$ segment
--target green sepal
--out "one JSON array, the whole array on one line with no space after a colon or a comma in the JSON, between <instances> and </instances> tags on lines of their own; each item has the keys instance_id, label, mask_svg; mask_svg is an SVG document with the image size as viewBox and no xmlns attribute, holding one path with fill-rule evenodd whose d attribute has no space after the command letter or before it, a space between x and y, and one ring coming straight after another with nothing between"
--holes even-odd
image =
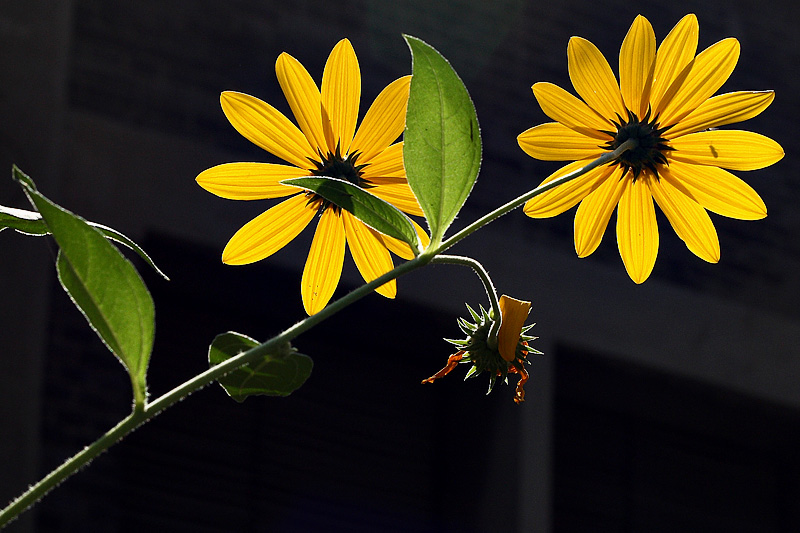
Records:
<instances>
[{"instance_id":1,"label":"green sepal","mask_svg":"<svg viewBox=\"0 0 800 533\"><path fill-rule=\"evenodd\" d=\"M481 161L481 138L475 108L465 86L446 59L427 43L406 34L405 39L412 53L412 72L404 138L404 163L408 182L419 202L430 228L432 246L440 243L445 232L457 215L471 191L477 177Z\"/></svg>"},{"instance_id":2,"label":"green sepal","mask_svg":"<svg viewBox=\"0 0 800 533\"><path fill-rule=\"evenodd\" d=\"M287 396L299 388L308 378L314 366L310 357L299 353L287 342L272 353L266 354L257 362L242 366L217 380L230 397L240 403L250 396L258 395L277 396ZM256 340L236 332L228 332L216 336L209 348L209 366L213 367L260 344Z\"/></svg>"},{"instance_id":3,"label":"green sepal","mask_svg":"<svg viewBox=\"0 0 800 533\"><path fill-rule=\"evenodd\" d=\"M489 379L489 386L486 394L489 395L492 391L495 384L496 384L497 376L496 374L490 374Z\"/></svg>"},{"instance_id":4,"label":"green sepal","mask_svg":"<svg viewBox=\"0 0 800 533\"><path fill-rule=\"evenodd\" d=\"M467 308L473 319L474 320L478 323L482 320L481 316L468 304L465 304Z\"/></svg>"},{"instance_id":5,"label":"green sepal","mask_svg":"<svg viewBox=\"0 0 800 533\"><path fill-rule=\"evenodd\" d=\"M388 202L353 184L341 179L323 176L310 176L281 180L282 184L297 187L311 191L340 208L345 209L374 230L400 240L410 245L414 255L418 255L421 250L420 239L411 221L404 213Z\"/></svg>"},{"instance_id":6,"label":"green sepal","mask_svg":"<svg viewBox=\"0 0 800 533\"><path fill-rule=\"evenodd\" d=\"M478 327L478 325L470 323L470 322L460 317L456 320L460 328L465 334L470 335L476 331Z\"/></svg>"},{"instance_id":7,"label":"green sepal","mask_svg":"<svg viewBox=\"0 0 800 533\"><path fill-rule=\"evenodd\" d=\"M477 374L477 368L474 364L467 372L464 378L465 381L470 378Z\"/></svg>"},{"instance_id":8,"label":"green sepal","mask_svg":"<svg viewBox=\"0 0 800 533\"><path fill-rule=\"evenodd\" d=\"M103 234L80 217L55 204L39 192L30 178L16 168L12 174L21 186L60 248L56 263L59 281L72 300L104 343L126 368L132 381L135 405L141 409L146 399L146 373L154 339L154 304L150 294L135 268Z\"/></svg>"}]
</instances>

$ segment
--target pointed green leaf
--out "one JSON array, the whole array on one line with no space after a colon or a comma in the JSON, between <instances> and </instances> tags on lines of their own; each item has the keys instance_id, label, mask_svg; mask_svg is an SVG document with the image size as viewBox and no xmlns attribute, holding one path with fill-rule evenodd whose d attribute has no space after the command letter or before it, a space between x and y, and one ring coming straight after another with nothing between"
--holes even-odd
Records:
<instances>
[{"instance_id":1,"label":"pointed green leaf","mask_svg":"<svg viewBox=\"0 0 800 533\"><path fill-rule=\"evenodd\" d=\"M288 343L274 353L263 356L258 362L243 366L222 377L218 380L229 396L238 402L243 402L250 395L287 396L300 387L310 375L313 365L311 358L296 352ZM253 339L235 332L227 332L216 337L209 348L209 365L213 367L260 344Z\"/></svg>"},{"instance_id":2,"label":"pointed green leaf","mask_svg":"<svg viewBox=\"0 0 800 533\"><path fill-rule=\"evenodd\" d=\"M474 106L463 83L447 61L434 49L415 37L405 36L412 55L412 76L404 137L404 161L408 183L418 200L430 227L432 245L441 242L443 235L458 213L472 189L479 170L481 159L481 146L480 133Z\"/></svg>"},{"instance_id":3,"label":"pointed green leaf","mask_svg":"<svg viewBox=\"0 0 800 533\"><path fill-rule=\"evenodd\" d=\"M169 281L169 277L162 271L156 265L147 253L137 244L127 236L116 230L107 226L92 222L86 221L89 225L96 229L107 238L125 246L137 253L140 257L152 267L155 271L158 274L166 280Z\"/></svg>"},{"instance_id":4,"label":"pointed green leaf","mask_svg":"<svg viewBox=\"0 0 800 533\"><path fill-rule=\"evenodd\" d=\"M344 180L322 176L283 179L281 183L312 191L326 200L348 211L367 225L379 232L403 241L410 245L415 254L419 252L420 246L419 238L409 218L401 211L391 204L361 188Z\"/></svg>"},{"instance_id":5,"label":"pointed green leaf","mask_svg":"<svg viewBox=\"0 0 800 533\"><path fill-rule=\"evenodd\" d=\"M38 212L13 208L0 205L0 231L10 228L27 235L42 236L51 234ZM134 251L144 260L161 276L165 279L170 280L155 264L146 252L132 240L117 230L91 221L85 221L91 226L97 229L107 238L124 245ZM15 180L29 184L35 189L32 180L17 167L13 166L12 175Z\"/></svg>"},{"instance_id":6,"label":"pointed green leaf","mask_svg":"<svg viewBox=\"0 0 800 533\"><path fill-rule=\"evenodd\" d=\"M52 202L38 191L30 178L18 171L13 174L20 183L60 248L57 260L57 271L63 287L102 340L127 369L132 381L136 405L143 405L146 395L146 373L154 337L154 304L146 287L133 266L99 231L93 228L82 219Z\"/></svg>"}]
</instances>

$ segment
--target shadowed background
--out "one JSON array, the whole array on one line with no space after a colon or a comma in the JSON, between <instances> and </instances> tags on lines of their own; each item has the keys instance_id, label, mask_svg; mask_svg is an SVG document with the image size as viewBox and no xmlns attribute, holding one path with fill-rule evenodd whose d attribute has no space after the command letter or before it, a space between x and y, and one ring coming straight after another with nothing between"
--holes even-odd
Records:
<instances>
[{"instance_id":1,"label":"shadowed background","mask_svg":"<svg viewBox=\"0 0 800 533\"><path fill-rule=\"evenodd\" d=\"M770 210L767 219L749 223L712 216L720 236L723 258L713 266L691 255L659 212L660 252L652 277L640 287L628 280L617 251L613 228L590 259L575 258L571 212L551 220L532 220L515 211L453 249L483 261L501 292L532 301L537 347L547 355L534 361L525 405L513 405L511 388L500 385L486 398L484 376L462 384L463 368L432 386L418 382L440 368L452 350L441 338L458 336L455 318L486 299L472 273L452 266L429 267L399 280L396 301L371 296L295 342L316 364L307 384L287 399L253 398L239 406L213 385L163 414L55 491L8 531L530 531L795 531L800 529L800 358L798 156L791 141L798 119L798 4L746 1L658 2L422 1L162 1L28 0L0 3L0 170L17 163L51 199L93 221L114 227L141 243L173 280L165 283L137 262L157 304L157 335L150 371L151 395L157 396L206 367L207 345L217 333L233 329L263 341L303 316L298 283L312 234L310 230L268 260L242 268L220 265L221 249L235 230L274 202L233 202L214 197L193 183L198 172L225 161L277 161L241 137L227 122L218 105L221 90L250 93L290 114L274 74L274 60L285 50L301 61L319 83L328 52L344 36L352 41L362 70L362 114L385 84L411 71L403 32L426 40L449 59L473 95L486 151L481 175L454 229L531 188L560 165L530 159L516 145L517 134L546 120L529 88L536 81L549 81L571 90L565 56L569 36L581 35L599 46L616 72L619 45L637 13L651 20L659 42L682 16L693 11L700 21L700 49L731 35L743 44L738 66L722 91L775 89L777 99L764 114L738 127L768 135L783 144L787 157L766 170L736 173L758 190ZM3 301L0 334L0 499L4 503L110 427L130 410L130 390L124 371L85 324L52 275L53 246L45 240L2 232L0 274ZM0 180L0 205L27 208L22 192L11 180ZM339 295L361 282L348 258Z\"/></svg>"}]
</instances>

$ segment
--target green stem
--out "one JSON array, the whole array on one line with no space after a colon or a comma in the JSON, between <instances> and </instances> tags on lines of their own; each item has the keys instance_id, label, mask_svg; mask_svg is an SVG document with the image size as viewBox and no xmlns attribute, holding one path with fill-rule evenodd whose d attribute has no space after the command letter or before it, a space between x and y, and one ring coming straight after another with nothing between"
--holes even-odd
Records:
<instances>
[{"instance_id":1,"label":"green stem","mask_svg":"<svg viewBox=\"0 0 800 533\"><path fill-rule=\"evenodd\" d=\"M421 267L431 261L431 257L421 255L413 259L401 264L390 271L370 282L357 288L341 298L331 303L318 313L308 317L266 342L250 349L217 365L187 381L148 404L145 411L149 418L184 398L193 392L211 383L242 366L258 360L262 357L269 354L273 349L289 342L301 334L360 299L369 294L375 289L387 282L411 271Z\"/></svg>"},{"instance_id":2,"label":"green stem","mask_svg":"<svg viewBox=\"0 0 800 533\"><path fill-rule=\"evenodd\" d=\"M227 360L190 379L141 408L137 408L117 425L92 444L76 454L31 487L0 512L0 528L5 526L25 510L34 504L56 486L87 464L95 457L119 441L138 426L150 420L165 409L230 372L270 354L276 348L286 343L370 293L385 283L400 276L423 266L432 260L431 256L419 256L414 259L401 264L374 280L357 288L346 295L330 304L317 314L308 317L268 341Z\"/></svg>"},{"instance_id":3,"label":"green stem","mask_svg":"<svg viewBox=\"0 0 800 533\"><path fill-rule=\"evenodd\" d=\"M437 263L454 264L471 267L481 280L488 295L495 319L490 328L487 338L487 342L490 348L495 348L497 344L497 336L501 323L502 318L497 293L490 276L481 263L474 259L467 257L441 254L436 256L430 263Z\"/></svg>"},{"instance_id":4,"label":"green stem","mask_svg":"<svg viewBox=\"0 0 800 533\"><path fill-rule=\"evenodd\" d=\"M39 500L48 492L78 470L133 430L147 418L142 411L134 411L96 441L69 459L9 504L0 514L0 528L5 526L20 514Z\"/></svg>"},{"instance_id":5,"label":"green stem","mask_svg":"<svg viewBox=\"0 0 800 533\"><path fill-rule=\"evenodd\" d=\"M635 139L628 139L614 151L604 154L583 167L550 182L542 185L514 199L477 220L437 246L432 254L437 255L473 233L482 227L522 205L529 200L545 192L574 179L600 166L611 162L628 150L636 147L639 142Z\"/></svg>"},{"instance_id":6,"label":"green stem","mask_svg":"<svg viewBox=\"0 0 800 533\"><path fill-rule=\"evenodd\" d=\"M625 151L636 146L636 140L627 141L614 151L603 155L580 169L540 186L509 202L474 222L440 244L430 247L417 257L400 265L372 281L356 289L330 304L320 312L301 321L270 340L219 364L187 381L151 402L141 402L137 399L134 411L99 439L76 454L26 491L0 512L0 528L5 526L59 484L140 425L148 421L165 409L228 373L257 360L358 300L369 294L383 284L431 262L439 255L438 262L463 264L471 267L478 274L485 286L496 316L500 316L496 293L487 273L477 261L457 256L442 256L442 252L485 225L502 216L534 197L616 159Z\"/></svg>"}]
</instances>

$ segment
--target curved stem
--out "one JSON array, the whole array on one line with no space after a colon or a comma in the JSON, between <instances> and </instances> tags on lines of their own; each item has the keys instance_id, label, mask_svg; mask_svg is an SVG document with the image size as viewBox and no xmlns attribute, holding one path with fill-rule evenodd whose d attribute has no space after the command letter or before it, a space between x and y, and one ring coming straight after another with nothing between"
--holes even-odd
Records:
<instances>
[{"instance_id":1,"label":"curved stem","mask_svg":"<svg viewBox=\"0 0 800 533\"><path fill-rule=\"evenodd\" d=\"M318 313L310 316L294 325L268 341L252 348L217 365L187 381L158 398L148 404L145 411L149 418L184 398L193 392L213 382L223 376L270 353L273 349L293 339L358 300L369 294L374 290L387 282L413 270L421 267L431 261L431 257L421 255L413 259L401 264L374 280L355 289L343 297L331 303Z\"/></svg>"},{"instance_id":2,"label":"curved stem","mask_svg":"<svg viewBox=\"0 0 800 533\"><path fill-rule=\"evenodd\" d=\"M0 514L0 529L6 525L44 496L48 492L68 477L73 474L133 430L146 419L146 415L141 411L134 411L96 441L79 452L52 471L45 477L8 505Z\"/></svg>"},{"instance_id":3,"label":"curved stem","mask_svg":"<svg viewBox=\"0 0 800 533\"><path fill-rule=\"evenodd\" d=\"M165 409L225 375L272 352L276 348L284 344L353 303L367 295L385 283L400 276L423 266L432 260L431 256L419 256L414 259L401 264L374 280L355 289L343 297L333 302L318 313L308 317L266 342L229 359L188 380L151 402L146 403L143 408L137 406L133 412L96 441L73 456L13 501L0 512L0 528L6 525L63 481L75 473L98 455L119 441L138 426L150 420Z\"/></svg>"},{"instance_id":4,"label":"curved stem","mask_svg":"<svg viewBox=\"0 0 800 533\"><path fill-rule=\"evenodd\" d=\"M268 341L227 360L192 378L151 402L136 403L133 412L96 441L66 461L0 511L0 528L6 525L55 487L136 428L161 412L194 392L242 366L257 360L360 299L387 282L437 259L436 262L469 265L478 275L484 284L496 316L500 317L499 304L495 291L488 274L477 261L465 257L441 255L442 252L487 224L509 212L534 197L582 175L591 170L614 160L627 150L636 146L637 141L630 139L612 152L603 155L580 169L530 191L507 203L477 220L437 246L431 247L415 258L400 265L372 281L359 287L329 305L320 312L301 321ZM499 319L496 324L499 329Z\"/></svg>"},{"instance_id":5,"label":"curved stem","mask_svg":"<svg viewBox=\"0 0 800 533\"><path fill-rule=\"evenodd\" d=\"M472 268L481 280L488 295L495 319L490 328L487 338L487 342L490 348L495 348L497 344L497 337L502 318L497 293L490 276L481 263L474 259L462 256L448 255L441 254L434 258L431 263L455 264L465 266Z\"/></svg>"},{"instance_id":6,"label":"curved stem","mask_svg":"<svg viewBox=\"0 0 800 533\"><path fill-rule=\"evenodd\" d=\"M626 151L636 147L639 142L635 139L628 139L614 151L604 154L583 167L550 182L542 185L514 199L477 220L441 243L433 253L438 254L444 251L482 227L522 205L529 200L547 191L574 179L602 165L609 163L616 159Z\"/></svg>"}]
</instances>

